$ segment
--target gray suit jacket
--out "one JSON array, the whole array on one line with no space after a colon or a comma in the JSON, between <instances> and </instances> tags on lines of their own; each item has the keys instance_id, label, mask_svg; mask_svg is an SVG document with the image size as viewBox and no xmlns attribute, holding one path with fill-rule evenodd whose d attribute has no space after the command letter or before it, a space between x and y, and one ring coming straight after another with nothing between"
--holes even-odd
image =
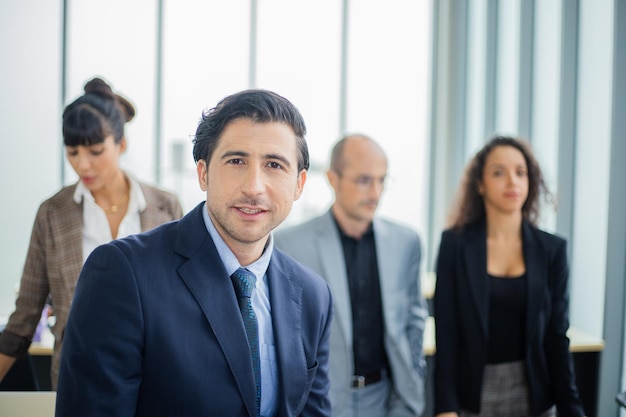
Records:
<instances>
[{"instance_id":1,"label":"gray suit jacket","mask_svg":"<svg viewBox=\"0 0 626 417\"><path fill-rule=\"evenodd\" d=\"M373 224L379 271L385 330L385 346L392 373L392 384L397 406L410 409L414 415L420 415L424 407L424 385L425 363L423 355L423 334L427 312L420 288L420 271L421 249L419 235L410 229L387 220L376 218ZM322 215L299 225L278 230L274 233L275 245L322 276L329 284L333 294L334 317L331 329L330 370L331 389L330 394L333 414L340 413L347 405L353 368L352 320L350 296L345 263L339 234L330 211Z\"/></svg>"}]
</instances>

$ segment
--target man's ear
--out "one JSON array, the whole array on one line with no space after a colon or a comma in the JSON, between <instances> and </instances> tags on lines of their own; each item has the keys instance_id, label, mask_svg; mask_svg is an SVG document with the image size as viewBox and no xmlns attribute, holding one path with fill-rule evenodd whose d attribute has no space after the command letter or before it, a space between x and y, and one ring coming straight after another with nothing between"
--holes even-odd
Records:
<instances>
[{"instance_id":1,"label":"man's ear","mask_svg":"<svg viewBox=\"0 0 626 417\"><path fill-rule=\"evenodd\" d=\"M208 187L208 167L206 161L202 159L200 159L197 163L197 172L199 184L202 191L207 191Z\"/></svg>"},{"instance_id":2,"label":"man's ear","mask_svg":"<svg viewBox=\"0 0 626 417\"><path fill-rule=\"evenodd\" d=\"M338 184L339 179L339 175L338 174L335 170L330 169L326 171L326 174L328 181L333 189L336 189Z\"/></svg>"},{"instance_id":3,"label":"man's ear","mask_svg":"<svg viewBox=\"0 0 626 417\"><path fill-rule=\"evenodd\" d=\"M302 169L298 175L298 176L295 193L294 194L294 201L298 200L302 194L304 186L306 182L307 176L307 171L303 169L303 171Z\"/></svg>"}]
</instances>

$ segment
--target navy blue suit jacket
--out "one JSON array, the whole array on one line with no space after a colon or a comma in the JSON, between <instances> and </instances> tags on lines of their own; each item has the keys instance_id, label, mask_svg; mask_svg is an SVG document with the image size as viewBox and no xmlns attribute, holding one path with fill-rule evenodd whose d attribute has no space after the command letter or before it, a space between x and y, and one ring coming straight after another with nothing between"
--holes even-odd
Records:
<instances>
[{"instance_id":1,"label":"navy blue suit jacket","mask_svg":"<svg viewBox=\"0 0 626 417\"><path fill-rule=\"evenodd\" d=\"M447 230L442 235L437 264L437 278L435 296L436 352L435 365L435 413L464 409L478 414L484 366L487 361L489 306L489 283L487 275L486 225L482 222L468 226L461 232ZM572 359L566 334L569 326L568 313L568 271L565 239L536 229L525 221L522 227L523 253L526 266L527 286L525 339L526 365L531 411L535 416L555 403L560 417L584 416L575 382Z\"/></svg>"},{"instance_id":2,"label":"navy blue suit jacket","mask_svg":"<svg viewBox=\"0 0 626 417\"><path fill-rule=\"evenodd\" d=\"M101 246L91 254L80 275L65 334L56 407L57 416L254 416L256 412L254 379L245 331L233 287L202 219L203 203L180 220L169 223L152 230ZM329 336L332 308L330 290L322 279L275 248L267 273L279 374L279 416L330 416L328 368Z\"/></svg>"}]
</instances>

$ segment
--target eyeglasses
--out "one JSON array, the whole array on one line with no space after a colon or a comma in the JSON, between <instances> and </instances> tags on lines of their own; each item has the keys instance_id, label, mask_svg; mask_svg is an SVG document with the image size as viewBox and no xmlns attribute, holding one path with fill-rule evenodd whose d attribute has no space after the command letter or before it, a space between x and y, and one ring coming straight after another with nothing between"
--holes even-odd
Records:
<instances>
[{"instance_id":1,"label":"eyeglasses","mask_svg":"<svg viewBox=\"0 0 626 417\"><path fill-rule=\"evenodd\" d=\"M391 177L387 176L379 177L377 178L372 176L364 175L360 175L352 178L344 176L341 172L335 171L339 177L347 180L354 183L357 188L363 191L369 190L374 184L378 184L383 189L390 186L391 182Z\"/></svg>"}]
</instances>

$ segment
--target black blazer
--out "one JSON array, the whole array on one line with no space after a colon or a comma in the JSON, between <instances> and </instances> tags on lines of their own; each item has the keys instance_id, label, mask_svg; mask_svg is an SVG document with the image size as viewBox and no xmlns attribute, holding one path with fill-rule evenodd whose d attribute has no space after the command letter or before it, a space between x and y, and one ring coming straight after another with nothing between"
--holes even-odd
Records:
<instances>
[{"instance_id":1,"label":"black blazer","mask_svg":"<svg viewBox=\"0 0 626 417\"><path fill-rule=\"evenodd\" d=\"M468 226L461 232L447 229L442 235L437 262L437 279L434 303L436 330L435 385L435 413L464 410L479 413L483 372L487 358L489 310L489 282L487 272L486 226L483 221ZM566 334L569 326L568 313L568 269L565 239L540 231L525 221L522 227L523 250L527 277L527 301L525 339L526 365L531 413L536 416L555 403L560 417L584 415L575 382L572 359Z\"/></svg>"}]
</instances>

